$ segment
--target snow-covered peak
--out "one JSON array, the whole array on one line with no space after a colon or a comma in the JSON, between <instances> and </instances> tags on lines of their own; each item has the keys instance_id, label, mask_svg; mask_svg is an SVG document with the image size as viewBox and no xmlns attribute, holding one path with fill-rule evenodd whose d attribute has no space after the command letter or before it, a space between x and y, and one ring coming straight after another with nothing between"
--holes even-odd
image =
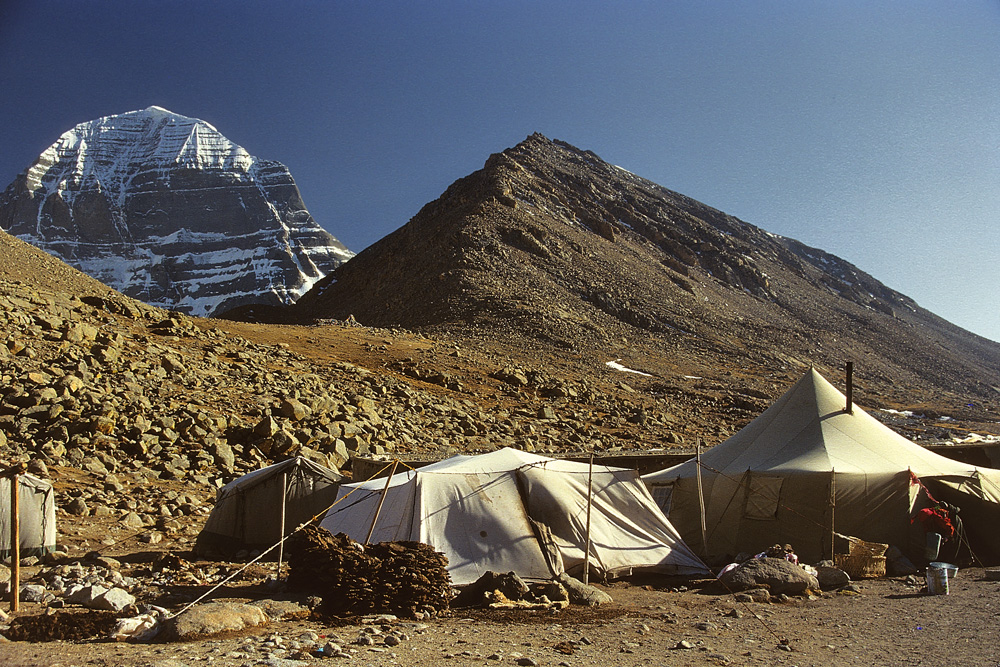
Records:
<instances>
[{"instance_id":1,"label":"snow-covered peak","mask_svg":"<svg viewBox=\"0 0 1000 667\"><path fill-rule=\"evenodd\" d=\"M79 124L64 134L44 152L28 172L29 189L63 189L68 185L78 186L90 184L112 191L123 186L128 175L141 171L183 168L221 170L246 174L256 161L245 149L226 138L207 122L178 114L157 106L151 106L145 109L100 118Z\"/></svg>"},{"instance_id":2,"label":"snow-covered peak","mask_svg":"<svg viewBox=\"0 0 1000 667\"><path fill-rule=\"evenodd\" d=\"M117 290L154 305L200 315L250 303L289 304L353 254L311 217L288 169L278 162L256 159L204 121L152 106L82 123L62 135L0 197L0 219L7 231L61 258Z\"/></svg>"}]
</instances>

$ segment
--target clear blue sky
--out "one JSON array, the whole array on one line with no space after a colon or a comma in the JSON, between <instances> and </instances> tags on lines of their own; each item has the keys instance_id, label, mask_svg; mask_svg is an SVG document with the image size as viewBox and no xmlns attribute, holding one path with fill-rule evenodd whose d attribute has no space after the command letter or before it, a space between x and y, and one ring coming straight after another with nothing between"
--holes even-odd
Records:
<instances>
[{"instance_id":1,"label":"clear blue sky","mask_svg":"<svg viewBox=\"0 0 1000 667\"><path fill-rule=\"evenodd\" d=\"M210 122L254 155L288 164L314 217L356 252L399 227L456 179L481 167L490 154L510 147L535 131L595 152L606 160L772 232L790 236L843 257L947 320L1000 341L1000 1L923 0L625 1L463 0L451 1L93 1L6 0L0 3L0 188L62 134L80 121L155 105Z\"/></svg>"}]
</instances>

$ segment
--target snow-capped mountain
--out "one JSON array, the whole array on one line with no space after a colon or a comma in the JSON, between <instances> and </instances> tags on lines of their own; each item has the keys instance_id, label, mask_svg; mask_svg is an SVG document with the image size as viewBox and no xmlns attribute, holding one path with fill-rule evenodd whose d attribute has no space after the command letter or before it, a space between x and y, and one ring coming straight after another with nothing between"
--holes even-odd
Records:
<instances>
[{"instance_id":1,"label":"snow-capped mountain","mask_svg":"<svg viewBox=\"0 0 1000 667\"><path fill-rule=\"evenodd\" d=\"M84 122L65 133L0 195L0 227L56 256L119 291L154 305L203 317L246 304L289 304L354 254L316 223L309 213L287 168L278 162L258 159L203 121L154 107Z\"/></svg>"}]
</instances>

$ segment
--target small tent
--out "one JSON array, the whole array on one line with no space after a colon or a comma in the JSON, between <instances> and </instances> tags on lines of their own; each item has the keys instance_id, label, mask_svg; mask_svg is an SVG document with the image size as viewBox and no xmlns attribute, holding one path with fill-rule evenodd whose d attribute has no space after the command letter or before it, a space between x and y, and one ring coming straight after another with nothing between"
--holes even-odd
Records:
<instances>
[{"instance_id":1,"label":"small tent","mask_svg":"<svg viewBox=\"0 0 1000 667\"><path fill-rule=\"evenodd\" d=\"M889 429L855 405L848 412L845 396L812 369L770 407L738 433L701 455L703 492L707 529L707 549L703 546L695 459L643 477L654 498L689 544L709 558L756 552L776 543L790 543L800 556L811 562L831 556L832 531L870 541L894 545L919 560L924 537L918 526L910 524L912 515L928 503L928 494L961 507L965 526L980 559L995 558L1000 552L1000 539L995 528L1000 517L1000 471L972 466L934 454Z\"/></svg>"},{"instance_id":2,"label":"small tent","mask_svg":"<svg viewBox=\"0 0 1000 667\"><path fill-rule=\"evenodd\" d=\"M284 524L286 534L314 516L321 514L334 502L342 476L337 472L302 457L296 457L249 473L229 483L219 490L215 505L196 541L196 553L205 556L232 556L242 550L263 550L277 543L281 539L282 507L285 512ZM281 498L284 488L284 504Z\"/></svg>"},{"instance_id":3,"label":"small tent","mask_svg":"<svg viewBox=\"0 0 1000 667\"><path fill-rule=\"evenodd\" d=\"M21 556L40 556L54 551L56 546L55 496L51 482L27 474L20 474L18 478L19 547ZM10 554L12 547L10 538L11 500L11 478L1 478L0 483L0 558L6 559Z\"/></svg>"},{"instance_id":4,"label":"small tent","mask_svg":"<svg viewBox=\"0 0 1000 667\"><path fill-rule=\"evenodd\" d=\"M585 560L588 492L590 488L590 569L613 578L640 569L680 574L704 574L708 570L685 544L654 503L634 470L601 466L585 464L558 460L506 448L477 456L458 455L428 466L396 474L388 481L381 479L341 486L337 502L321 522L322 527L363 542L374 526L370 542L415 541L426 543L447 556L449 573L455 585L471 584L488 571L515 572L524 579L547 579L564 572L581 573Z\"/></svg>"}]
</instances>

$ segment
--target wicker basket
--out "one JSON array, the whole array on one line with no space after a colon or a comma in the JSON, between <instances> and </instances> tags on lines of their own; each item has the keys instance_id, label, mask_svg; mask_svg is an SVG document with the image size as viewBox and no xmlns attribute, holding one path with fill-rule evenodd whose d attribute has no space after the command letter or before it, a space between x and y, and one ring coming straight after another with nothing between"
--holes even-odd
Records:
<instances>
[{"instance_id":1,"label":"wicker basket","mask_svg":"<svg viewBox=\"0 0 1000 667\"><path fill-rule=\"evenodd\" d=\"M834 562L836 566L846 572L852 579L873 578L886 576L886 559L884 555L888 548L888 544L869 542L851 537L849 541L849 554L834 554Z\"/></svg>"}]
</instances>

